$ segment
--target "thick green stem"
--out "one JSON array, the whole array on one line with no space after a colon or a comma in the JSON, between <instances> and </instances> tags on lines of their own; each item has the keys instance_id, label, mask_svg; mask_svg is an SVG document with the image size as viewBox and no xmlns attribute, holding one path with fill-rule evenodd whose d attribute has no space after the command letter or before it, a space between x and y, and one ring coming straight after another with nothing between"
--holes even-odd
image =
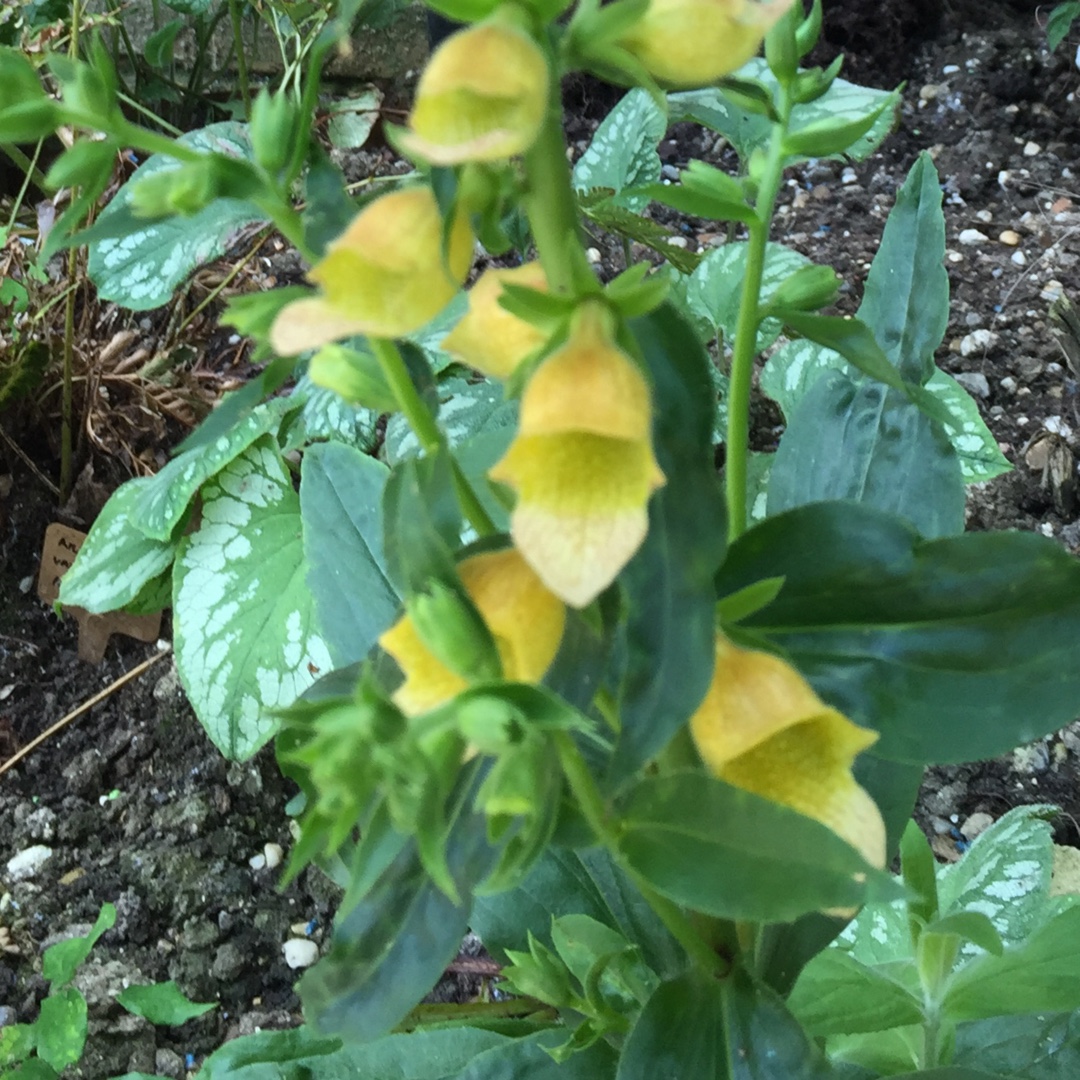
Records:
<instances>
[{"instance_id":1,"label":"thick green stem","mask_svg":"<svg viewBox=\"0 0 1080 1080\"><path fill-rule=\"evenodd\" d=\"M435 454L444 444L443 435L434 417L411 379L400 351L393 340L382 338L370 338L369 343L400 410L415 433L425 454ZM451 465L454 488L463 513L478 535L482 537L492 535L498 531L459 465L451 455Z\"/></svg>"},{"instance_id":2,"label":"thick green stem","mask_svg":"<svg viewBox=\"0 0 1080 1080\"><path fill-rule=\"evenodd\" d=\"M567 732L560 731L553 734L563 771L578 806L597 839L632 880L644 899L683 948L694 965L715 978L725 978L730 972L732 962L714 951L699 934L688 916L678 905L660 894L624 860L618 847L618 834L609 821L605 805L595 781L573 739Z\"/></svg>"},{"instance_id":3,"label":"thick green stem","mask_svg":"<svg viewBox=\"0 0 1080 1080\"><path fill-rule=\"evenodd\" d=\"M566 155L566 145L562 125L562 107L555 60L549 55L549 64L552 74L547 108L544 121L536 141L524 157L526 188L522 201L541 263L550 289L554 293L573 293L579 281L593 277L579 238L577 205Z\"/></svg>"},{"instance_id":4,"label":"thick green stem","mask_svg":"<svg viewBox=\"0 0 1080 1080\"><path fill-rule=\"evenodd\" d=\"M228 0L229 15L231 22L239 86L246 116L250 119L251 107L251 99L243 36L243 30L238 0Z\"/></svg>"},{"instance_id":5,"label":"thick green stem","mask_svg":"<svg viewBox=\"0 0 1080 1080\"><path fill-rule=\"evenodd\" d=\"M790 118L792 104L788 87L781 85L777 102L779 119L773 128L768 155L760 176L755 211L756 218L749 226L746 268L742 288L732 357L728 403L728 422L725 449L725 489L728 517L729 542L737 539L747 528L747 469L749 449L749 409L757 335L760 319L759 301L771 222L784 170L784 142Z\"/></svg>"}]
</instances>

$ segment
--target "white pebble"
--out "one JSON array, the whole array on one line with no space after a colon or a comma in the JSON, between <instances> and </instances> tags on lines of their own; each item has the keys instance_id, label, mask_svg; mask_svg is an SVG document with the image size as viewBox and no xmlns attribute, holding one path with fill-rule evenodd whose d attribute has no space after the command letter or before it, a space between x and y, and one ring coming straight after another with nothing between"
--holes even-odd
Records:
<instances>
[{"instance_id":1,"label":"white pebble","mask_svg":"<svg viewBox=\"0 0 1080 1080\"><path fill-rule=\"evenodd\" d=\"M1001 379L999 385L1002 390L1003 391L1008 394L1015 394L1018 385L1016 379L1011 376L1006 376Z\"/></svg>"},{"instance_id":2,"label":"white pebble","mask_svg":"<svg viewBox=\"0 0 1080 1080\"><path fill-rule=\"evenodd\" d=\"M1029 141L1024 145L1022 153L1026 157L1034 157L1038 155L1042 152L1042 147L1033 141Z\"/></svg>"},{"instance_id":3,"label":"white pebble","mask_svg":"<svg viewBox=\"0 0 1080 1080\"><path fill-rule=\"evenodd\" d=\"M293 938L286 941L282 947L283 955L286 963L291 969L306 968L315 963L318 958L318 945L312 940L305 938Z\"/></svg>"},{"instance_id":4,"label":"white pebble","mask_svg":"<svg viewBox=\"0 0 1080 1080\"><path fill-rule=\"evenodd\" d=\"M274 869L281 864L283 856L283 849L279 844L271 842L265 845L264 852L265 866L269 869Z\"/></svg>"},{"instance_id":5,"label":"white pebble","mask_svg":"<svg viewBox=\"0 0 1080 1080\"><path fill-rule=\"evenodd\" d=\"M1020 243L1021 237L1015 230L1008 229L1001 232L998 238L1000 242L1008 246L1015 247Z\"/></svg>"},{"instance_id":6,"label":"white pebble","mask_svg":"<svg viewBox=\"0 0 1080 1080\"><path fill-rule=\"evenodd\" d=\"M993 218L992 212L986 209L982 209L977 212L975 216L980 221L984 223L990 223Z\"/></svg>"},{"instance_id":7,"label":"white pebble","mask_svg":"<svg viewBox=\"0 0 1080 1080\"><path fill-rule=\"evenodd\" d=\"M589 247L586 251L586 255L589 262L594 265L600 263L602 257L600 251L594 247Z\"/></svg>"},{"instance_id":8,"label":"white pebble","mask_svg":"<svg viewBox=\"0 0 1080 1080\"><path fill-rule=\"evenodd\" d=\"M961 340L960 347L961 356L968 357L974 354L983 352L993 347L998 342L998 335L987 329L978 329L967 335Z\"/></svg>"},{"instance_id":9,"label":"white pebble","mask_svg":"<svg viewBox=\"0 0 1080 1080\"><path fill-rule=\"evenodd\" d=\"M33 878L53 854L53 850L45 845L35 845L21 851L10 859L6 865L7 874L11 882L15 882Z\"/></svg>"},{"instance_id":10,"label":"white pebble","mask_svg":"<svg viewBox=\"0 0 1080 1080\"><path fill-rule=\"evenodd\" d=\"M857 181L857 175L855 171L852 167L848 166L843 169L841 176L841 183L845 185L855 184Z\"/></svg>"},{"instance_id":11,"label":"white pebble","mask_svg":"<svg viewBox=\"0 0 1080 1080\"><path fill-rule=\"evenodd\" d=\"M1046 430L1063 438L1068 441L1071 441L1073 433L1071 428L1060 415L1052 415L1044 419L1043 425Z\"/></svg>"},{"instance_id":12,"label":"white pebble","mask_svg":"<svg viewBox=\"0 0 1080 1080\"><path fill-rule=\"evenodd\" d=\"M987 242L989 237L979 229L969 228L961 231L958 236L959 243L966 245L979 245Z\"/></svg>"},{"instance_id":13,"label":"white pebble","mask_svg":"<svg viewBox=\"0 0 1080 1080\"><path fill-rule=\"evenodd\" d=\"M1010 261L1016 265L1021 266L1026 265L1027 260L1023 250L1015 250L1010 257Z\"/></svg>"},{"instance_id":14,"label":"white pebble","mask_svg":"<svg viewBox=\"0 0 1080 1080\"><path fill-rule=\"evenodd\" d=\"M1046 283L1040 292L1040 297L1045 300L1054 301L1061 298L1064 287L1061 282L1052 279Z\"/></svg>"},{"instance_id":15,"label":"white pebble","mask_svg":"<svg viewBox=\"0 0 1080 1080\"><path fill-rule=\"evenodd\" d=\"M253 856L249 859L249 865L253 871L260 871L266 867L266 858L264 854L260 853Z\"/></svg>"},{"instance_id":16,"label":"white pebble","mask_svg":"<svg viewBox=\"0 0 1080 1080\"><path fill-rule=\"evenodd\" d=\"M960 68L957 64L947 64L942 69L942 73L945 75L959 74Z\"/></svg>"}]
</instances>

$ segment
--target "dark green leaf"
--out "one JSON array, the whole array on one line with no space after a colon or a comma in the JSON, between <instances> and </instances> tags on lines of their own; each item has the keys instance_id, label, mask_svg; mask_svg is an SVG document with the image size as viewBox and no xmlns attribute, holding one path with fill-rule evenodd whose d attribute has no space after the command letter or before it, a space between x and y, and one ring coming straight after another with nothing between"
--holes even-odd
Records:
<instances>
[{"instance_id":1,"label":"dark green leaf","mask_svg":"<svg viewBox=\"0 0 1080 1080\"><path fill-rule=\"evenodd\" d=\"M1069 33L1073 23L1080 15L1080 3L1070 1L1058 3L1050 11L1046 24L1047 44L1051 51L1056 50Z\"/></svg>"},{"instance_id":2,"label":"dark green leaf","mask_svg":"<svg viewBox=\"0 0 1080 1080\"><path fill-rule=\"evenodd\" d=\"M956 1031L955 1065L970 1068L980 1068L1011 1076L1022 1077L1026 1080L1069 1080L1080 1075L1080 1012L1050 1015L999 1016L992 1019L959 1024Z\"/></svg>"},{"instance_id":3,"label":"dark green leaf","mask_svg":"<svg viewBox=\"0 0 1080 1080\"><path fill-rule=\"evenodd\" d=\"M518 887L498 895L478 897L470 923L489 949L498 955L508 949L524 949L528 934L549 942L552 921L567 914L584 914L611 927L638 945L647 964L662 976L669 977L681 972L685 964L683 953L629 879L603 850L593 849L578 852L552 847L545 853Z\"/></svg>"},{"instance_id":4,"label":"dark green leaf","mask_svg":"<svg viewBox=\"0 0 1080 1080\"><path fill-rule=\"evenodd\" d=\"M911 818L923 777L923 766L890 760L866 752L856 759L854 770L855 779L871 796L881 812L886 825L887 843L887 857L890 861L898 850L903 832Z\"/></svg>"},{"instance_id":5,"label":"dark green leaf","mask_svg":"<svg viewBox=\"0 0 1080 1080\"><path fill-rule=\"evenodd\" d=\"M812 502L843 499L854 500L907 518L925 537L934 538L964 531L965 489L959 458L941 424L925 415L904 394L870 381L855 382L835 370L822 376L796 406L773 462L768 491L768 508L770 516Z\"/></svg>"},{"instance_id":6,"label":"dark green leaf","mask_svg":"<svg viewBox=\"0 0 1080 1080\"><path fill-rule=\"evenodd\" d=\"M382 632L390 626L400 607L399 595L389 580L384 557L381 506L388 470L380 462L344 444L332 442L314 445L304 454L300 495L305 557L309 564L307 581L312 590L321 628L337 667L362 658Z\"/></svg>"},{"instance_id":7,"label":"dark green leaf","mask_svg":"<svg viewBox=\"0 0 1080 1080\"><path fill-rule=\"evenodd\" d=\"M647 196L650 200L706 220L751 222L755 217L753 210L742 200L732 201L712 192L696 190L684 185L669 185L656 183L633 188L631 193Z\"/></svg>"},{"instance_id":8,"label":"dark green leaf","mask_svg":"<svg viewBox=\"0 0 1080 1080\"><path fill-rule=\"evenodd\" d=\"M737 969L723 980L711 979L695 971L660 986L651 997L625 1043L616 1080L656 1080L661 1077L683 1080L818 1080L830 1074L820 1054L779 998L763 987L755 986L748 975Z\"/></svg>"},{"instance_id":9,"label":"dark green leaf","mask_svg":"<svg viewBox=\"0 0 1080 1080\"><path fill-rule=\"evenodd\" d=\"M610 777L617 784L630 776L659 751L684 724L705 695L714 667L714 593L711 578L723 556L726 526L713 461L712 440L713 402L709 359L690 327L668 306L629 324L650 376L656 405L653 432L655 451L667 484L650 500L648 538L620 576L628 611L626 627L627 664L622 690L622 726Z\"/></svg>"},{"instance_id":10,"label":"dark green leaf","mask_svg":"<svg viewBox=\"0 0 1080 1080\"><path fill-rule=\"evenodd\" d=\"M886 223L882 239L868 276L858 315L870 327L885 354L904 379L917 385L925 385L935 370L933 355L943 339L949 315L949 280L944 266L945 244L945 224L941 207L942 191L930 156L924 152L910 171Z\"/></svg>"},{"instance_id":11,"label":"dark green leaf","mask_svg":"<svg viewBox=\"0 0 1080 1080\"><path fill-rule=\"evenodd\" d=\"M80 965L87 959L94 945L103 934L115 925L116 917L116 907L110 903L104 903L93 927L87 935L56 943L44 951L42 966L42 974L56 988L62 986L71 981Z\"/></svg>"},{"instance_id":12,"label":"dark green leaf","mask_svg":"<svg viewBox=\"0 0 1080 1080\"><path fill-rule=\"evenodd\" d=\"M455 955L468 924L473 886L489 874L499 853L488 845L486 819L470 809L475 795L476 769L472 780L459 786L445 843L445 865L462 900L454 904L427 876L415 844L409 843L391 863L365 898L336 921L331 951L299 983L306 1017L316 1030L364 1041L384 1035L405 1017L413 1006L429 991Z\"/></svg>"},{"instance_id":13,"label":"dark green leaf","mask_svg":"<svg viewBox=\"0 0 1080 1080\"><path fill-rule=\"evenodd\" d=\"M58 1072L75 1063L81 1058L87 1035L87 1006L83 995L71 986L61 991L52 993L42 1001L38 1018L35 1023L37 1055Z\"/></svg>"},{"instance_id":14,"label":"dark green leaf","mask_svg":"<svg viewBox=\"0 0 1080 1080\"><path fill-rule=\"evenodd\" d=\"M870 507L841 503L804 506L756 525L732 547L716 581L720 596L766 578L784 576L786 583L774 603L741 624L781 647L826 700L856 721L875 727L882 735L873 753L912 764L989 758L1056 729L1073 719L1080 696L1080 565L1052 541L1032 534L1002 532L924 541L903 521Z\"/></svg>"},{"instance_id":15,"label":"dark green leaf","mask_svg":"<svg viewBox=\"0 0 1080 1080\"><path fill-rule=\"evenodd\" d=\"M623 826L619 847L630 866L660 892L684 906L719 917L770 922L790 920L810 911L859 905L869 899L893 899L899 892L889 875L870 869L857 852L827 827L788 808L729 785L698 770L687 770L643 779L630 789L622 806Z\"/></svg>"},{"instance_id":16,"label":"dark green leaf","mask_svg":"<svg viewBox=\"0 0 1080 1080\"><path fill-rule=\"evenodd\" d=\"M172 980L160 984L130 986L121 992L115 1000L129 1012L144 1018L157 1025L178 1026L217 1007L216 1003L199 1003L191 1001Z\"/></svg>"},{"instance_id":17,"label":"dark green leaf","mask_svg":"<svg viewBox=\"0 0 1080 1080\"><path fill-rule=\"evenodd\" d=\"M788 994L805 966L838 936L846 924L846 920L816 912L811 912L789 923L770 924L763 927L758 952L760 977L774 990L783 996Z\"/></svg>"},{"instance_id":18,"label":"dark green leaf","mask_svg":"<svg viewBox=\"0 0 1080 1080\"><path fill-rule=\"evenodd\" d=\"M661 255L681 273L690 274L702 261L701 257L688 249L669 243L676 233L650 219L642 217L636 212L620 205L611 198L611 189L595 189L579 194L579 205L586 218L605 229L650 248Z\"/></svg>"},{"instance_id":19,"label":"dark green leaf","mask_svg":"<svg viewBox=\"0 0 1080 1080\"><path fill-rule=\"evenodd\" d=\"M303 213L303 224L305 241L317 255L323 255L328 244L342 233L358 212L357 204L347 195L343 171L314 143L316 147L314 160L307 173L304 181L307 205Z\"/></svg>"},{"instance_id":20,"label":"dark green leaf","mask_svg":"<svg viewBox=\"0 0 1080 1080\"><path fill-rule=\"evenodd\" d=\"M805 969L788 1000L788 1006L812 1036L818 1037L831 1035L881 1031L904 1025L923 1023L923 1011L919 999L902 985L875 969L859 962L841 949L829 948L816 957Z\"/></svg>"}]
</instances>

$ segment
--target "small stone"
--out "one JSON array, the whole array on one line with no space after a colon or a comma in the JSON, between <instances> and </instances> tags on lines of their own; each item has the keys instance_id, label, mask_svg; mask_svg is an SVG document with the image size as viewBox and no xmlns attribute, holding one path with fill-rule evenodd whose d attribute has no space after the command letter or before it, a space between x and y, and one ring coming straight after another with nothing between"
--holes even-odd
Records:
<instances>
[{"instance_id":1,"label":"small stone","mask_svg":"<svg viewBox=\"0 0 1080 1080\"><path fill-rule=\"evenodd\" d=\"M17 1014L15 1009L10 1006L0 1006L0 1028L14 1024L17 1020Z\"/></svg>"},{"instance_id":2,"label":"small stone","mask_svg":"<svg viewBox=\"0 0 1080 1080\"><path fill-rule=\"evenodd\" d=\"M1015 247L1020 243L1021 239L1020 235L1014 230L1010 229L1006 229L999 234L998 238L1001 243L1011 247Z\"/></svg>"},{"instance_id":3,"label":"small stone","mask_svg":"<svg viewBox=\"0 0 1080 1080\"><path fill-rule=\"evenodd\" d=\"M844 168L841 174L841 183L844 185L851 185L856 183L858 178L854 168L849 166Z\"/></svg>"},{"instance_id":4,"label":"small stone","mask_svg":"<svg viewBox=\"0 0 1080 1080\"><path fill-rule=\"evenodd\" d=\"M948 64L942 67L942 73L945 75L959 74L960 68L957 64Z\"/></svg>"},{"instance_id":5,"label":"small stone","mask_svg":"<svg viewBox=\"0 0 1080 1080\"><path fill-rule=\"evenodd\" d=\"M1048 768L1050 761L1049 751L1046 743L1041 740L1016 749L1012 754L1012 762L1014 770L1021 774L1030 775L1034 773L1043 772Z\"/></svg>"},{"instance_id":6,"label":"small stone","mask_svg":"<svg viewBox=\"0 0 1080 1080\"><path fill-rule=\"evenodd\" d=\"M1025 381L1032 381L1043 373L1044 368L1043 363L1038 357L1030 355L1022 355L1017 362L1018 372L1019 377Z\"/></svg>"},{"instance_id":7,"label":"small stone","mask_svg":"<svg viewBox=\"0 0 1080 1080\"><path fill-rule=\"evenodd\" d=\"M920 87L919 96L920 101L927 102L935 100L939 96L941 89L938 85L932 84L927 84Z\"/></svg>"},{"instance_id":8,"label":"small stone","mask_svg":"<svg viewBox=\"0 0 1080 1080\"><path fill-rule=\"evenodd\" d=\"M1017 249L1010 257L1011 262L1019 266L1023 266L1027 264L1027 259L1023 251Z\"/></svg>"},{"instance_id":9,"label":"small stone","mask_svg":"<svg viewBox=\"0 0 1080 1080\"><path fill-rule=\"evenodd\" d=\"M236 979L244 969L249 958L234 942L226 942L217 949L211 967L211 974L213 978L225 982L230 982Z\"/></svg>"},{"instance_id":10,"label":"small stone","mask_svg":"<svg viewBox=\"0 0 1080 1080\"><path fill-rule=\"evenodd\" d=\"M1080 850L1069 847L1054 845L1052 875L1049 892L1049 896L1070 895L1080 892Z\"/></svg>"},{"instance_id":11,"label":"small stone","mask_svg":"<svg viewBox=\"0 0 1080 1080\"><path fill-rule=\"evenodd\" d=\"M987 209L980 209L975 215L978 220L984 224L988 224L992 222L993 216L992 212Z\"/></svg>"},{"instance_id":12,"label":"small stone","mask_svg":"<svg viewBox=\"0 0 1080 1080\"><path fill-rule=\"evenodd\" d=\"M1052 415L1044 419L1043 425L1046 430L1054 434L1059 436L1067 441L1071 441L1073 437L1073 431L1069 424L1059 415Z\"/></svg>"},{"instance_id":13,"label":"small stone","mask_svg":"<svg viewBox=\"0 0 1080 1080\"><path fill-rule=\"evenodd\" d=\"M1050 376L1055 377L1060 376L1064 370L1061 364L1060 364L1055 361L1047 364L1045 369L1045 373Z\"/></svg>"},{"instance_id":14,"label":"small stone","mask_svg":"<svg viewBox=\"0 0 1080 1080\"><path fill-rule=\"evenodd\" d=\"M987 242L989 238L986 234L979 230L972 228L961 230L957 238L959 243L965 245L980 245Z\"/></svg>"},{"instance_id":15,"label":"small stone","mask_svg":"<svg viewBox=\"0 0 1080 1080\"><path fill-rule=\"evenodd\" d=\"M1024 146L1022 152L1024 157L1033 157L1037 156L1042 152L1042 148L1038 143L1029 140Z\"/></svg>"},{"instance_id":16,"label":"small stone","mask_svg":"<svg viewBox=\"0 0 1080 1080\"><path fill-rule=\"evenodd\" d=\"M283 944L282 950L286 964L292 969L305 968L315 963L318 958L318 946L314 941L304 938L291 938Z\"/></svg>"},{"instance_id":17,"label":"small stone","mask_svg":"<svg viewBox=\"0 0 1080 1080\"><path fill-rule=\"evenodd\" d=\"M990 814L983 812L976 812L968 817L959 827L960 831L967 840L971 841L993 824L994 819Z\"/></svg>"},{"instance_id":18,"label":"small stone","mask_svg":"<svg viewBox=\"0 0 1080 1080\"><path fill-rule=\"evenodd\" d=\"M1002 391L1010 395L1015 394L1018 386L1017 380L1011 376L1005 376L1000 380L999 385Z\"/></svg>"},{"instance_id":19,"label":"small stone","mask_svg":"<svg viewBox=\"0 0 1080 1080\"><path fill-rule=\"evenodd\" d=\"M589 262L594 265L599 264L602 257L600 251L594 247L590 247L586 249L586 255Z\"/></svg>"},{"instance_id":20,"label":"small stone","mask_svg":"<svg viewBox=\"0 0 1080 1080\"><path fill-rule=\"evenodd\" d=\"M281 864L284 852L281 846L276 843L270 842L265 845L264 849L265 865L267 869L274 869Z\"/></svg>"},{"instance_id":21,"label":"small stone","mask_svg":"<svg viewBox=\"0 0 1080 1080\"><path fill-rule=\"evenodd\" d=\"M182 1080L185 1074L185 1068L183 1058L175 1051L165 1048L158 1048L155 1053L155 1073L160 1076L168 1077L172 1080Z\"/></svg>"},{"instance_id":22,"label":"small stone","mask_svg":"<svg viewBox=\"0 0 1080 1080\"><path fill-rule=\"evenodd\" d=\"M1063 294L1064 287L1061 282L1052 279L1045 284L1040 292L1040 298L1053 302L1060 299Z\"/></svg>"},{"instance_id":23,"label":"small stone","mask_svg":"<svg viewBox=\"0 0 1080 1080\"><path fill-rule=\"evenodd\" d=\"M688 241L686 237L676 235L668 238L666 242L670 246L678 248L685 249L688 247Z\"/></svg>"},{"instance_id":24,"label":"small stone","mask_svg":"<svg viewBox=\"0 0 1080 1080\"><path fill-rule=\"evenodd\" d=\"M962 253L955 251L947 251L947 260L951 263L956 264L964 261L964 257Z\"/></svg>"},{"instance_id":25,"label":"small stone","mask_svg":"<svg viewBox=\"0 0 1080 1080\"><path fill-rule=\"evenodd\" d=\"M8 877L11 882L15 882L32 879L44 865L53 854L53 850L45 845L33 845L16 854L7 862L6 867Z\"/></svg>"},{"instance_id":26,"label":"small stone","mask_svg":"<svg viewBox=\"0 0 1080 1080\"><path fill-rule=\"evenodd\" d=\"M980 372L961 372L954 376L957 382L976 398L985 399L989 398L990 394L989 382L985 375Z\"/></svg>"},{"instance_id":27,"label":"small stone","mask_svg":"<svg viewBox=\"0 0 1080 1080\"><path fill-rule=\"evenodd\" d=\"M999 334L984 328L973 331L962 339L960 345L961 356L968 357L977 353L984 353L994 347L999 339Z\"/></svg>"},{"instance_id":28,"label":"small stone","mask_svg":"<svg viewBox=\"0 0 1080 1080\"><path fill-rule=\"evenodd\" d=\"M265 854L259 853L249 858L248 863L252 870L257 872L266 868L267 862Z\"/></svg>"}]
</instances>

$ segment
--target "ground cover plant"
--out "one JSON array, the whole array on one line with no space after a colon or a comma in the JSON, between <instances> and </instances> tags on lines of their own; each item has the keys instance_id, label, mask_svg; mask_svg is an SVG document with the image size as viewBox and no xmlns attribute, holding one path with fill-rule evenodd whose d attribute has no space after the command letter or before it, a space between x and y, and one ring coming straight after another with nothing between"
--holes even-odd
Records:
<instances>
[{"instance_id":1,"label":"ground cover plant","mask_svg":"<svg viewBox=\"0 0 1080 1080\"><path fill-rule=\"evenodd\" d=\"M579 7L562 30L549 26L559 9L442 9L476 26L449 40L424 74L410 121L394 137L420 174L356 208L306 132L315 89L259 97L247 129L200 132L168 147L130 125L111 103L108 56L56 67L64 94L56 103L13 53L0 71L20 103L0 111L0 133L27 139L64 120L160 152L87 235L99 275L134 307L174 284L147 269L146 247L176 274L205 256L190 241L226 231L205 214L263 214L307 255L318 291L281 290L235 306L230 317L280 356L156 477L124 485L108 504L61 596L92 610L174 606L179 673L210 735L225 754L245 758L271 739L306 800L290 874L314 859L346 887L331 951L300 983L310 1028L230 1044L204 1066L210 1072L252 1068L443 1076L497 1074L748 1076L1022 1075L1065 1066L1070 1039L1044 1044L1080 1002L1073 905L1046 897L1045 831L1025 817L1024 842L972 849L978 888L938 882L920 837L905 830L923 764L995 754L1073 718L1079 573L1073 560L1043 537L963 533L963 484L1006 467L965 392L932 364L949 309L938 176L921 158L897 198L856 319L819 314L836 296L837 276L768 243L783 170L803 158L867 152L887 129L894 100L797 66L815 40L821 9L752 4L712 42L679 38L655 54L670 19L658 6ZM468 924L506 961L505 982L521 996L464 1006L454 1022L413 1007L450 960ZM572 172L567 169L554 71L586 68L634 88ZM666 112L716 126L741 152L739 175L691 164L675 185L660 184L655 150ZM651 199L740 227L731 243L691 265L639 213ZM600 283L580 243L579 214L675 259L669 270L642 263ZM746 418L754 360L785 334L761 375L789 422L772 460L748 455ZM535 247L536 260L484 272L460 301L476 234L493 254ZM1020 887L1032 899L1025 919L1006 924L978 906ZM72 150L53 175L93 185L93 152ZM1014 1013L1009 1041L991 1044L967 1026ZM263 401L310 348L318 348L295 391ZM889 919L903 928L881 953L857 951ZM388 412L385 465L369 456L375 416ZM898 846L904 859L900 883L883 871ZM290 186L304 177L306 209L294 211ZM716 438L724 442L723 484L714 472Z\"/></svg>"}]
</instances>

